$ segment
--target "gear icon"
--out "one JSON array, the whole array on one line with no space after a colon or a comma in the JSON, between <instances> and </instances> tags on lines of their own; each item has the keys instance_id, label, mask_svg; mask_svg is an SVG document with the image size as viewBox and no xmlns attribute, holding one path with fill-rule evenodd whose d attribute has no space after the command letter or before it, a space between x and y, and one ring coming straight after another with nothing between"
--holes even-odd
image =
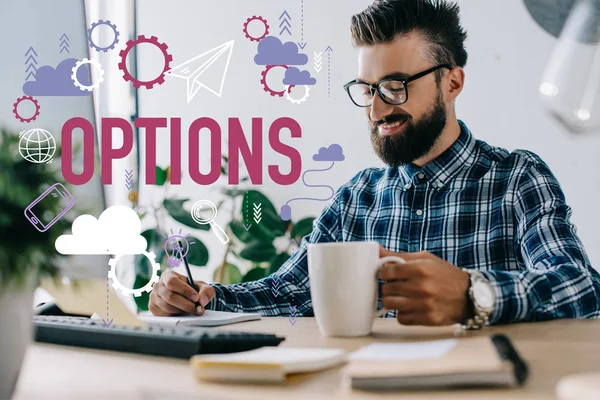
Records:
<instances>
[{"instance_id":1,"label":"gear icon","mask_svg":"<svg viewBox=\"0 0 600 400\"><path fill-rule=\"evenodd\" d=\"M79 89L88 91L92 91L93 89L98 88L104 79L104 71L100 63L97 61L84 58L83 60L77 61L75 65L72 70L71 78L73 82ZM77 78L77 72L80 67L85 64L89 64L97 69L98 73L98 78L97 82L89 86L81 84Z\"/></svg>"},{"instance_id":2,"label":"gear icon","mask_svg":"<svg viewBox=\"0 0 600 400\"><path fill-rule=\"evenodd\" d=\"M285 96L287 100L294 104L299 104L304 102L309 98L310 92L310 86L306 85L302 85L305 89L305 93L303 97L299 99L295 99L291 97L290 93L290 89L291 85L286 85L285 90Z\"/></svg>"},{"instance_id":3,"label":"gear icon","mask_svg":"<svg viewBox=\"0 0 600 400\"><path fill-rule=\"evenodd\" d=\"M131 81L134 87L139 88L143 86L147 89L152 89L155 84L162 84L165 80L165 72L170 69L170 63L173 59L171 55L167 52L168 46L164 43L159 43L157 37L153 36L147 38L143 35L139 35L136 40L129 40L126 44L126 48L120 51L119 56L121 57L121 61L117 66L124 72L123 79L126 81ZM128 53L137 45L143 43L147 43L155 45L163 54L165 62L164 67L160 75L154 79L146 82L138 80L132 76L127 68L126 63Z\"/></svg>"},{"instance_id":4,"label":"gear icon","mask_svg":"<svg viewBox=\"0 0 600 400\"><path fill-rule=\"evenodd\" d=\"M37 116L39 116L40 112L40 108L39 104L37 100L30 96L24 96L17 99L13 105L13 112L16 118L22 122L30 123L32 121L36 120ZM18 112L18 108L19 104L24 101L30 101L34 104L35 110L34 115L29 118L23 118Z\"/></svg>"},{"instance_id":5,"label":"gear icon","mask_svg":"<svg viewBox=\"0 0 600 400\"><path fill-rule=\"evenodd\" d=\"M92 23L90 28L87 31L87 38L90 46L94 48L98 51L102 51L107 52L108 50L112 50L119 41L118 37L120 33L119 33L115 24L112 24L110 20L99 20L96 22ZM92 33L94 29L101 25L105 25L109 27L113 30L114 34L114 38L112 42L109 46L105 47L101 47L95 44L92 39Z\"/></svg>"},{"instance_id":6,"label":"gear icon","mask_svg":"<svg viewBox=\"0 0 600 400\"><path fill-rule=\"evenodd\" d=\"M281 91L275 91L268 86L267 81L267 76L270 71L274 68L278 67L283 68L287 70L290 67L286 65L267 65L265 69L261 73L262 78L260 82L263 85L264 91L271 94L271 96L276 96L283 97L286 90L289 92L296 85L290 85L285 89Z\"/></svg>"},{"instance_id":7,"label":"gear icon","mask_svg":"<svg viewBox=\"0 0 600 400\"><path fill-rule=\"evenodd\" d=\"M269 34L269 30L270 26L268 25L267 20L260 16L253 16L249 18L248 18L244 24L243 27L243 31L245 35L245 37L251 40L252 41L259 42ZM248 25L253 21L259 21L263 23L265 28L264 32L261 36L257 37L253 37L249 34L248 29Z\"/></svg>"},{"instance_id":8,"label":"gear icon","mask_svg":"<svg viewBox=\"0 0 600 400\"><path fill-rule=\"evenodd\" d=\"M116 276L116 266L120 258L124 256L124 254L115 255L114 257L110 259L108 263L111 268L108 273L108 277L112 280L112 287L120 291L125 295L133 295L137 297L141 296L143 292L150 292L154 284L159 281L158 271L160 270L160 266L155 259L156 257L154 253L145 251L142 254L148 259L152 267L152 272L149 281L142 287L137 289L127 288L119 282Z\"/></svg>"}]
</instances>

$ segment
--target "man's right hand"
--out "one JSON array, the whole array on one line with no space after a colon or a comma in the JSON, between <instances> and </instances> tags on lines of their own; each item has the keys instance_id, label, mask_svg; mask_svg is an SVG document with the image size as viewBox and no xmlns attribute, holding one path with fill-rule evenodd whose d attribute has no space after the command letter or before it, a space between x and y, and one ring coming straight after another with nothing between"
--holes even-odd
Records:
<instances>
[{"instance_id":1,"label":"man's right hand","mask_svg":"<svg viewBox=\"0 0 600 400\"><path fill-rule=\"evenodd\" d=\"M202 281L194 281L198 291L195 291L189 284L186 276L177 273L173 271L166 271L161 276L159 280L154 286L150 295L149 308L153 315L160 316L167 316L178 315L186 313L188 314L203 315L205 306L215 297L215 290L208 284ZM196 307L196 302L200 302L200 306Z\"/></svg>"}]
</instances>

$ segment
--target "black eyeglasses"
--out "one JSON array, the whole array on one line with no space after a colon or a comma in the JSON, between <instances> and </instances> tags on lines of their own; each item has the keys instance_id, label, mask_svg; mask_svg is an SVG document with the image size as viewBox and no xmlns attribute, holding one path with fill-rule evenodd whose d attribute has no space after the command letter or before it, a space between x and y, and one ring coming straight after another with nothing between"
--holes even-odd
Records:
<instances>
[{"instance_id":1,"label":"black eyeglasses","mask_svg":"<svg viewBox=\"0 0 600 400\"><path fill-rule=\"evenodd\" d=\"M452 66L448 64L441 64L406 78L399 79L397 78L387 78L373 84L369 84L358 80L351 81L345 84L344 88L355 105L359 107L370 107L373 101L373 97L376 91L385 103L392 105L400 105L405 103L408 99L408 93L407 84L410 82L427 75L441 68L445 68L452 69Z\"/></svg>"}]
</instances>

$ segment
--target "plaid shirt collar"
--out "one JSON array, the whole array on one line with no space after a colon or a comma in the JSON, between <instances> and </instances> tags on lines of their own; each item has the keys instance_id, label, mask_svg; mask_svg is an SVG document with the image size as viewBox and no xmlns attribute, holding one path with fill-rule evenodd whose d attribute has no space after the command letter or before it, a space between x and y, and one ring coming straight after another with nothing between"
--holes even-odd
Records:
<instances>
[{"instance_id":1,"label":"plaid shirt collar","mask_svg":"<svg viewBox=\"0 0 600 400\"><path fill-rule=\"evenodd\" d=\"M408 185L417 182L429 181L436 188L442 188L455 177L469 170L469 167L475 163L477 158L476 141L464 122L458 120L461 131L459 137L450 147L434 160L423 167L419 167L413 164L406 164L399 167L399 175L403 185ZM423 179L419 176L423 173Z\"/></svg>"}]
</instances>

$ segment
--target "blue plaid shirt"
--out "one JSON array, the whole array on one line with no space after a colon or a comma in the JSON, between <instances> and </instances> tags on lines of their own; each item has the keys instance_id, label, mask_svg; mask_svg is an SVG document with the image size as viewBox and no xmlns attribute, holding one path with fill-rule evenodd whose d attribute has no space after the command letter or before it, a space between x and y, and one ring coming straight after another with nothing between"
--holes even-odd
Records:
<instances>
[{"instance_id":1,"label":"blue plaid shirt","mask_svg":"<svg viewBox=\"0 0 600 400\"><path fill-rule=\"evenodd\" d=\"M522 150L510 152L475 139L463 122L459 121L461 132L457 141L434 161L421 168L410 164L395 168L372 168L361 171L349 182L338 189L333 199L315 222L313 232L304 238L298 250L276 273L258 281L225 286L215 283L216 296L207 308L238 312L259 312L266 316L286 316L292 313L302 316L313 316L307 265L307 243L339 241L376 241L389 250L397 252L428 251L458 267L480 271L493 285L497 299L490 323L545 320L560 318L600 318L600 274L592 268L574 225L570 221L571 211L559 184L547 165L534 153ZM385 316L394 317L396 311L390 311Z\"/></svg>"}]
</instances>

